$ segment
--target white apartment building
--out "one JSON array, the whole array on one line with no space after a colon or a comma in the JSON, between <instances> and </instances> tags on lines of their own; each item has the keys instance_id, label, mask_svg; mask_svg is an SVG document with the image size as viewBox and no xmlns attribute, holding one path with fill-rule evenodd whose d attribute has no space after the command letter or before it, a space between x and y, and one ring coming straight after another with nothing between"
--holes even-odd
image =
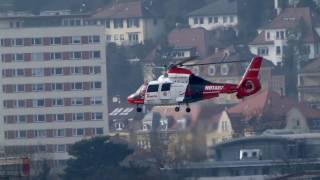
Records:
<instances>
[{"instance_id":1,"label":"white apartment building","mask_svg":"<svg viewBox=\"0 0 320 180\"><path fill-rule=\"evenodd\" d=\"M293 28L300 28L297 26L302 26L303 32L302 38L301 40L303 44L303 54L306 60L315 58L320 56L320 39L318 30L319 28L315 27L315 16L313 16L309 8L287 8L289 9L284 9L282 13L278 16L270 23L263 27L259 28L258 32L258 36L249 44L250 50L253 54L256 54L262 56L266 59L271 60L275 64L282 63L285 52L285 48L287 45L288 37L288 29Z\"/></svg>"},{"instance_id":2,"label":"white apartment building","mask_svg":"<svg viewBox=\"0 0 320 180\"><path fill-rule=\"evenodd\" d=\"M224 0L218 0L202 8L196 10L188 14L188 21L191 28L203 27L207 30L213 30L219 28L225 28L230 27L236 30L237 33L237 27L239 19L238 16L238 2L236 1Z\"/></svg>"},{"instance_id":3,"label":"white apartment building","mask_svg":"<svg viewBox=\"0 0 320 180\"><path fill-rule=\"evenodd\" d=\"M1 103L0 114L0 138L1 146L5 151L6 155L31 155L34 160L49 159L58 160L54 162L60 162L69 158L67 151L72 144L82 139L108 134L107 89L106 60L104 26L57 27L31 27L9 28L0 28L0 37L1 79L0 84L2 88L0 99Z\"/></svg>"}]
</instances>

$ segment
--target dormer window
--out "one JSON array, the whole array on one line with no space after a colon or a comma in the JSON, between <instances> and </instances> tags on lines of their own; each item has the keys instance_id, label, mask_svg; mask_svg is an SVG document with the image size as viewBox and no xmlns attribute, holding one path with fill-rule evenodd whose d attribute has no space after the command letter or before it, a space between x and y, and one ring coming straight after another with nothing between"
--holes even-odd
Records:
<instances>
[{"instance_id":1,"label":"dormer window","mask_svg":"<svg viewBox=\"0 0 320 180\"><path fill-rule=\"evenodd\" d=\"M266 35L266 39L269 40L270 40L270 32L267 32Z\"/></svg>"}]
</instances>

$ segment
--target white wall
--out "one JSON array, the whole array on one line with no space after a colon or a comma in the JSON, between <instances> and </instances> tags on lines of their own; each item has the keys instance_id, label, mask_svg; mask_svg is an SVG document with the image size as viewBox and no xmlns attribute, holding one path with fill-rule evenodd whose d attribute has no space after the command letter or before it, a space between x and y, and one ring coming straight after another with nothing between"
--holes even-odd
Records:
<instances>
[{"instance_id":1,"label":"white wall","mask_svg":"<svg viewBox=\"0 0 320 180\"><path fill-rule=\"evenodd\" d=\"M221 27L232 27L238 25L238 17L235 15L228 15L226 16L218 16L218 21L216 24L214 21L214 16L204 16L202 17L204 20L203 24L200 24L200 17L196 16L189 16L188 21L191 28L203 27L204 28L207 30L212 30ZM195 24L194 22L194 18L198 18L198 24ZM223 17L226 17L227 19L227 21L225 22L223 22ZM209 21L209 17L212 17L212 21L210 24ZM233 17L233 22L230 22L230 18Z\"/></svg>"}]
</instances>

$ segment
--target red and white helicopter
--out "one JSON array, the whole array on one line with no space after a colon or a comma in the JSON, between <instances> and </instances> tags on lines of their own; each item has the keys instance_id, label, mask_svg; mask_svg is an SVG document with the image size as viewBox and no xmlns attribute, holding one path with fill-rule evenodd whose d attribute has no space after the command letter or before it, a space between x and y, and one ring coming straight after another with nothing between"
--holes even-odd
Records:
<instances>
[{"instance_id":1,"label":"red and white helicopter","mask_svg":"<svg viewBox=\"0 0 320 180\"><path fill-rule=\"evenodd\" d=\"M233 61L217 63L194 64L184 65L189 59L183 61L177 64L172 65L166 70L165 74L160 76L157 80L144 84L134 93L127 97L128 103L137 105L137 113L142 111L141 105L176 105L175 110L177 113L180 109L180 105L186 104L186 113L191 111L189 104L194 102L208 99L216 97L223 93L227 94L236 93L237 98L242 98L256 93L262 88L258 77L263 58L258 56L257 56L252 59L241 80L238 84L222 83L218 83L210 82L193 74L189 69L183 68L180 66L192 66L227 63L242 62L240 61Z\"/></svg>"}]
</instances>

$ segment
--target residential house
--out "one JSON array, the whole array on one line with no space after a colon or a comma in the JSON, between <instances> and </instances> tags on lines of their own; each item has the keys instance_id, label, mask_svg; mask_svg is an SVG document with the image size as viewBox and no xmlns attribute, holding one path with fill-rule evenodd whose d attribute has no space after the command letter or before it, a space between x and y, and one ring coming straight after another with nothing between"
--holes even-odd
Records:
<instances>
[{"instance_id":1,"label":"residential house","mask_svg":"<svg viewBox=\"0 0 320 180\"><path fill-rule=\"evenodd\" d=\"M207 5L188 14L188 21L191 28L196 28L200 27L204 28L209 31L212 30L220 28L233 28L236 32L237 30L238 32L237 27L239 23L238 6L238 1L236 0L217 0L212 3Z\"/></svg>"},{"instance_id":2,"label":"residential house","mask_svg":"<svg viewBox=\"0 0 320 180\"><path fill-rule=\"evenodd\" d=\"M265 130L270 129L282 129L286 128L293 129L297 129L298 125L300 130L314 129L314 130L318 129L317 124L319 122L314 120L319 119L320 115L320 111L316 109L310 107L305 104L301 103L279 94L270 90L264 90L259 93L255 95L247 97L243 101L227 110L231 114L241 114L246 127L251 128L253 132L257 133L261 133Z\"/></svg>"},{"instance_id":3,"label":"residential house","mask_svg":"<svg viewBox=\"0 0 320 180\"><path fill-rule=\"evenodd\" d=\"M254 54L262 56L266 59L271 60L275 65L283 62L284 57L287 44L289 38L297 39L303 43L302 52L302 58L305 60L312 59L320 56L320 48L319 44L320 42L318 26L315 24L317 16L311 12L310 8L304 7L306 8L288 8L283 10L273 21L266 25L258 29L258 35L253 41L249 43L250 51ZM298 31L297 34L291 33L295 30Z\"/></svg>"},{"instance_id":4,"label":"residential house","mask_svg":"<svg viewBox=\"0 0 320 180\"><path fill-rule=\"evenodd\" d=\"M132 45L140 43L143 43L147 40L157 40L162 34L164 30L164 21L158 16L153 13L148 6L141 1L135 1L131 2L126 2L114 3L110 6L99 9L87 19L87 23L90 24L103 25L105 28L106 38L107 42L112 42L118 45Z\"/></svg>"},{"instance_id":5,"label":"residential house","mask_svg":"<svg viewBox=\"0 0 320 180\"><path fill-rule=\"evenodd\" d=\"M194 152L198 152L197 157L206 157L205 133L207 128L207 122L211 116L215 114L220 112L225 106L218 106L213 103L205 102L199 103L191 104L192 113L180 112L175 112L173 107L154 107L152 111L146 115L142 121L143 125L141 130L137 132L137 144L139 148L150 150L152 146L152 141L156 138L162 142L162 149L167 152L170 158L175 159L179 156L183 156L186 158L191 158L190 153Z\"/></svg>"},{"instance_id":6,"label":"residential house","mask_svg":"<svg viewBox=\"0 0 320 180\"><path fill-rule=\"evenodd\" d=\"M320 84L320 71L319 73L320 67L320 58L316 58L311 61L304 66L301 70L298 75L298 93L299 101L307 103L316 108L320 109L320 88L319 90Z\"/></svg>"},{"instance_id":7,"label":"residential house","mask_svg":"<svg viewBox=\"0 0 320 180\"><path fill-rule=\"evenodd\" d=\"M244 124L241 121L241 114L232 114L227 112L227 110L225 110L220 113L212 117L208 123L208 127L206 137L206 143L207 147L211 147L218 143L235 138L241 136L242 136L242 130L245 128L241 126Z\"/></svg>"}]
</instances>

